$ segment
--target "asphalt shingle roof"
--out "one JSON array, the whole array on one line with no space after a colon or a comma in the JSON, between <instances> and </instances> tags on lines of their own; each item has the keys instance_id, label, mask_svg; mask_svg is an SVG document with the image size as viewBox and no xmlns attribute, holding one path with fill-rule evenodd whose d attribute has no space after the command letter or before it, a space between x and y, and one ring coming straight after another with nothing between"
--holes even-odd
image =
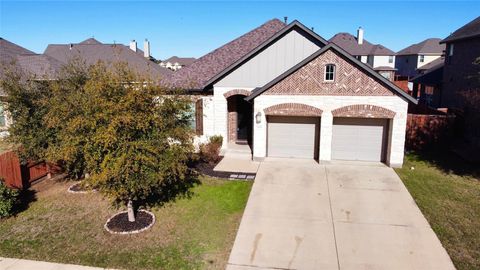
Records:
<instances>
[{"instance_id":1,"label":"asphalt shingle roof","mask_svg":"<svg viewBox=\"0 0 480 270\"><path fill-rule=\"evenodd\" d=\"M332 37L329 41L335 44L350 54L354 56L365 55L380 55L378 56L385 55L383 56L390 55L396 54L391 50L380 44L375 45L371 43L364 39L362 45L358 44L356 37L348 33L338 33Z\"/></svg>"},{"instance_id":2,"label":"asphalt shingle roof","mask_svg":"<svg viewBox=\"0 0 480 270\"><path fill-rule=\"evenodd\" d=\"M173 56L161 62L179 63L181 65L187 66L193 63L196 59L197 58L190 57L186 57L188 58L182 57Z\"/></svg>"},{"instance_id":3,"label":"asphalt shingle roof","mask_svg":"<svg viewBox=\"0 0 480 270\"><path fill-rule=\"evenodd\" d=\"M396 55L408 55L429 54L436 54L441 55L445 49L445 45L439 43L441 39L437 38L430 38L416 44L411 45L399 51Z\"/></svg>"},{"instance_id":4,"label":"asphalt shingle roof","mask_svg":"<svg viewBox=\"0 0 480 270\"><path fill-rule=\"evenodd\" d=\"M284 23L277 19L273 19L232 41L203 56L195 61L190 65L175 72L170 78L167 85L171 87L190 89L202 89L206 87L206 83L215 76L236 62L280 31L285 27Z\"/></svg>"},{"instance_id":5,"label":"asphalt shingle roof","mask_svg":"<svg viewBox=\"0 0 480 270\"><path fill-rule=\"evenodd\" d=\"M126 62L130 67L140 74L147 75L156 80L162 80L170 75L173 72L158 65L158 64L143 57L143 52L138 49L136 53L127 46L120 44L103 44L93 39L89 39L77 44L49 44L44 53L45 54L63 63L67 63L73 58L78 57L84 60L87 65L91 65L97 63L98 61L102 61L108 64L112 64L118 62Z\"/></svg>"},{"instance_id":6,"label":"asphalt shingle roof","mask_svg":"<svg viewBox=\"0 0 480 270\"><path fill-rule=\"evenodd\" d=\"M24 55L17 55L17 65L29 74L34 75L38 79L43 79L48 80L55 79L57 74L62 69L63 63L47 55L41 54L28 54Z\"/></svg>"},{"instance_id":7,"label":"asphalt shingle roof","mask_svg":"<svg viewBox=\"0 0 480 270\"><path fill-rule=\"evenodd\" d=\"M480 37L480 16L458 29L446 38L445 39L441 41L441 43L450 42L452 41L464 39L476 37Z\"/></svg>"}]
</instances>

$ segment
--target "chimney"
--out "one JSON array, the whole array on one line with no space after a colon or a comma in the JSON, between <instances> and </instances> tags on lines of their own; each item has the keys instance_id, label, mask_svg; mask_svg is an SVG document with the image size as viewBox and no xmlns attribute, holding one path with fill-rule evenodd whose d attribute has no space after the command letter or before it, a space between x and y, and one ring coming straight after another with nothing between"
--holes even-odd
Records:
<instances>
[{"instance_id":1,"label":"chimney","mask_svg":"<svg viewBox=\"0 0 480 270\"><path fill-rule=\"evenodd\" d=\"M71 42L69 45L69 49L72 50L73 46L73 44Z\"/></svg>"},{"instance_id":2,"label":"chimney","mask_svg":"<svg viewBox=\"0 0 480 270\"><path fill-rule=\"evenodd\" d=\"M144 57L146 58L150 58L150 44L148 40L149 39L145 39L144 44Z\"/></svg>"},{"instance_id":3,"label":"chimney","mask_svg":"<svg viewBox=\"0 0 480 270\"><path fill-rule=\"evenodd\" d=\"M287 24L288 22L288 17L286 16L284 16L284 23Z\"/></svg>"},{"instance_id":4,"label":"chimney","mask_svg":"<svg viewBox=\"0 0 480 270\"><path fill-rule=\"evenodd\" d=\"M135 40L132 40L130 43L130 49L134 51L135 52L137 52L137 44Z\"/></svg>"},{"instance_id":5,"label":"chimney","mask_svg":"<svg viewBox=\"0 0 480 270\"><path fill-rule=\"evenodd\" d=\"M359 45L362 45L363 43L364 33L364 29L363 31L362 27L359 27L357 31L357 41Z\"/></svg>"}]
</instances>

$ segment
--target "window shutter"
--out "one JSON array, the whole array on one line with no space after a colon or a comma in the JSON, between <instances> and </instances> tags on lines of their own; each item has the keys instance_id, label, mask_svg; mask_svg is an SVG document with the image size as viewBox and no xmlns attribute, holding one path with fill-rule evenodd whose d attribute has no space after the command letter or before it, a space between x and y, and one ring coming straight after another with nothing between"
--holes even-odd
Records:
<instances>
[{"instance_id":1,"label":"window shutter","mask_svg":"<svg viewBox=\"0 0 480 270\"><path fill-rule=\"evenodd\" d=\"M195 111L196 129L196 134L199 135L203 135L203 99L201 98L197 100L195 104Z\"/></svg>"}]
</instances>

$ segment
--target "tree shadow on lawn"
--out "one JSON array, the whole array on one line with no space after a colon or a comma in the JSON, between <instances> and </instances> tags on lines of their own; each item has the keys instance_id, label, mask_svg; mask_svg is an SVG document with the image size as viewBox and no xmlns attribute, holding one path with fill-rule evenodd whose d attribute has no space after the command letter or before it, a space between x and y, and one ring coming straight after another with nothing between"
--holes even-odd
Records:
<instances>
[{"instance_id":1,"label":"tree shadow on lawn","mask_svg":"<svg viewBox=\"0 0 480 270\"><path fill-rule=\"evenodd\" d=\"M154 206L162 206L167 203L174 201L181 198L185 198L190 199L194 194L192 188L202 183L199 179L199 175L196 171L189 169L184 179L183 180L173 179L165 179L161 187L146 198L142 200L138 200L138 205L147 206L151 207Z\"/></svg>"},{"instance_id":2,"label":"tree shadow on lawn","mask_svg":"<svg viewBox=\"0 0 480 270\"><path fill-rule=\"evenodd\" d=\"M470 176L480 180L480 164L472 163L463 159L458 155L452 151L442 148L438 148L424 151L411 152L411 158L416 161L424 161L428 162L443 172L447 174L452 173L461 176Z\"/></svg>"},{"instance_id":3,"label":"tree shadow on lawn","mask_svg":"<svg viewBox=\"0 0 480 270\"><path fill-rule=\"evenodd\" d=\"M36 195L37 191L33 190L29 188L30 189L21 190L19 194L18 201L18 202L13 208L13 215L16 216L20 213L27 210L31 204L32 203L38 200Z\"/></svg>"}]
</instances>

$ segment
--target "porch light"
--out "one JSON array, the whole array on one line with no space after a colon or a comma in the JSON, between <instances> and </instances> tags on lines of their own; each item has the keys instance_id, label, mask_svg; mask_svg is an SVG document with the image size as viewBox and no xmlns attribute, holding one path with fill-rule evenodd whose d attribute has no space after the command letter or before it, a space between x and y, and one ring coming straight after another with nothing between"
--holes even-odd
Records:
<instances>
[{"instance_id":1,"label":"porch light","mask_svg":"<svg viewBox=\"0 0 480 270\"><path fill-rule=\"evenodd\" d=\"M261 112L258 112L255 116L256 123L259 124L261 123L261 116L262 118Z\"/></svg>"}]
</instances>

